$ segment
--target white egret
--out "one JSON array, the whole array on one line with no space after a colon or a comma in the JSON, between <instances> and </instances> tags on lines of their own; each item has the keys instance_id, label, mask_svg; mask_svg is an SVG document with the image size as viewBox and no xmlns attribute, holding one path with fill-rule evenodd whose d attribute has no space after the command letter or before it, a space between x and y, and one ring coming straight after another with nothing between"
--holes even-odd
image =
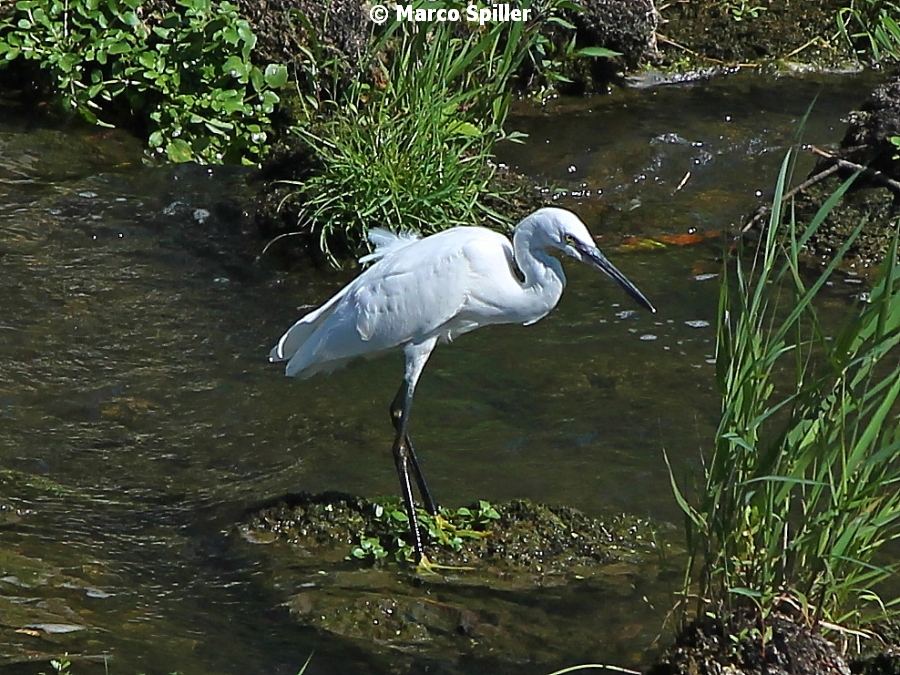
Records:
<instances>
[{"instance_id":1,"label":"white egret","mask_svg":"<svg viewBox=\"0 0 900 675\"><path fill-rule=\"evenodd\" d=\"M511 239L482 227L457 227L423 238L374 228L368 236L376 250L359 261L373 264L316 310L304 315L282 336L269 355L272 362L287 361L286 375L306 378L320 372L328 372L357 357L371 357L401 346L405 356L405 377L389 409L395 432L393 453L418 565L428 567L418 526L410 480L410 467L427 511L437 516L437 509L423 475L408 433L410 413L416 384L434 347L482 326L511 323L530 325L547 315L558 303L567 280L555 252L600 269L626 290L637 302L655 313L653 305L599 250L584 223L572 212L558 208L541 208L518 223Z\"/></svg>"}]
</instances>

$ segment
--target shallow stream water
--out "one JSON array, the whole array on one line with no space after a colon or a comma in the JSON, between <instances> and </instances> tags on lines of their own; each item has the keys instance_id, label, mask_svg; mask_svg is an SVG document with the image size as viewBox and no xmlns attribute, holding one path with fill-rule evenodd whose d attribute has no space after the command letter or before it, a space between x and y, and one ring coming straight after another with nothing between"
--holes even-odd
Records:
<instances>
[{"instance_id":1,"label":"shallow stream water","mask_svg":"<svg viewBox=\"0 0 900 675\"><path fill-rule=\"evenodd\" d=\"M402 374L397 354L306 382L290 381L264 359L272 342L297 316L341 287L353 273L318 269L289 274L257 256L263 244L244 214L248 173L237 168L144 167L138 142L122 133L79 127L58 128L9 102L0 103L0 573L0 662L11 672L39 672L61 650L80 655L73 672L122 673L295 673L313 651L309 673L389 672L542 673L582 660L641 666L677 585L677 562L664 558L645 572L628 570L619 582L582 589L509 593L510 615L535 627L522 654L446 653L374 643L302 627L282 607L288 582L257 554L232 545L233 523L253 504L291 492L333 490L370 495L396 492L387 407ZM666 450L679 477L695 478L718 416L713 377L714 313L725 230L768 197L781 159L810 103L818 97L804 134L812 143L835 143L843 133L841 118L864 98L870 83L856 75L781 79L741 75L692 85L644 87L639 83L608 96L518 107L510 124L530 135L526 144L502 147L500 160L567 193L558 201L579 211L611 259L656 303L658 315L646 314L599 274L571 267L568 290L554 315L532 327L498 327L476 332L436 351L419 387L412 428L435 495L448 504L527 497L595 513L625 511L666 523L680 523L662 456ZM839 282L827 304L838 317L856 286ZM385 586L403 582L381 572Z\"/></svg>"}]
</instances>

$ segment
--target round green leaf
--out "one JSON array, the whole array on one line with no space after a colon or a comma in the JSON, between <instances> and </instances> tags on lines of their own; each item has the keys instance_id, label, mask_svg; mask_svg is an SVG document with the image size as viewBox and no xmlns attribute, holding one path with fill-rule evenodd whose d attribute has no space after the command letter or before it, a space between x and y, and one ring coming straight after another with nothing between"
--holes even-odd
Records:
<instances>
[{"instance_id":1,"label":"round green leaf","mask_svg":"<svg viewBox=\"0 0 900 675\"><path fill-rule=\"evenodd\" d=\"M177 163L181 163L191 161L193 157L191 145L182 139L174 139L166 145L166 152L170 161Z\"/></svg>"},{"instance_id":2,"label":"round green leaf","mask_svg":"<svg viewBox=\"0 0 900 675\"><path fill-rule=\"evenodd\" d=\"M288 72L286 66L283 64L270 64L266 66L264 73L264 78L267 85L273 88L280 88L286 84L288 77Z\"/></svg>"}]
</instances>

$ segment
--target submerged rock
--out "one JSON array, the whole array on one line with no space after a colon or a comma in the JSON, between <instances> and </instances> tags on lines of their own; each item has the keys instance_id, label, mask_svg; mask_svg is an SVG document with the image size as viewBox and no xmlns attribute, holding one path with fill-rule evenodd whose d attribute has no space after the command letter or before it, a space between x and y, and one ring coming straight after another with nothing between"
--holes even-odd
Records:
<instances>
[{"instance_id":1,"label":"submerged rock","mask_svg":"<svg viewBox=\"0 0 900 675\"><path fill-rule=\"evenodd\" d=\"M257 581L283 598L282 602L300 624L343 637L383 646L389 662L395 666L398 651L416 658L439 659L443 664L474 658L497 659L505 663L558 664L562 654L575 659L596 647L598 625L608 625L614 635L647 632L641 639L649 643L657 625L649 597L668 598L669 581L659 582L661 557L647 522L629 516L592 518L574 509L517 501L496 505L483 503L444 511L452 524L442 545L433 539L425 544L432 562L466 567L440 570L441 574L420 574L404 558L404 549L397 545L406 527L394 514L403 511L395 500L371 500L344 494L294 495L250 512L239 525L234 544L261 561ZM363 541L375 540L387 554L376 559L370 546L361 559L353 555ZM460 541L453 543L454 527ZM422 672L416 665L409 672Z\"/></svg>"}]
</instances>

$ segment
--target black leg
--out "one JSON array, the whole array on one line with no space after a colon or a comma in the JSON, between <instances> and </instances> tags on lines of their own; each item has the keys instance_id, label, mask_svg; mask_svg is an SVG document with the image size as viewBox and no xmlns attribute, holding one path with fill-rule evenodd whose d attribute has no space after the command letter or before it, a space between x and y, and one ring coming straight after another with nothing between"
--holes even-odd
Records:
<instances>
[{"instance_id":1,"label":"black leg","mask_svg":"<svg viewBox=\"0 0 900 675\"><path fill-rule=\"evenodd\" d=\"M403 437L402 441L408 451L409 462L412 466L414 477L427 512L432 515L436 515L438 511L436 504L432 496L420 467L411 439L407 433ZM403 405L406 395L406 384L404 383L399 389L390 407L390 412L392 423L396 432L400 433L403 416Z\"/></svg>"},{"instance_id":2,"label":"black leg","mask_svg":"<svg viewBox=\"0 0 900 675\"><path fill-rule=\"evenodd\" d=\"M431 352L437 343L437 338L433 337L416 344L411 343L404 346L405 364L404 383L391 406L391 416L396 432L393 451L404 503L406 508L415 552L415 561L418 566L429 566L425 556L417 520L409 475L409 468L411 464L422 495L430 511L434 509L434 504L423 478L410 442L407 432L415 387Z\"/></svg>"},{"instance_id":3,"label":"black leg","mask_svg":"<svg viewBox=\"0 0 900 675\"><path fill-rule=\"evenodd\" d=\"M424 551L417 519L409 475L409 462L410 458L409 449L401 435L397 434L393 448L393 452L397 471L401 486L401 492L409 521L409 528L412 536L416 563L422 562L424 555Z\"/></svg>"}]
</instances>

